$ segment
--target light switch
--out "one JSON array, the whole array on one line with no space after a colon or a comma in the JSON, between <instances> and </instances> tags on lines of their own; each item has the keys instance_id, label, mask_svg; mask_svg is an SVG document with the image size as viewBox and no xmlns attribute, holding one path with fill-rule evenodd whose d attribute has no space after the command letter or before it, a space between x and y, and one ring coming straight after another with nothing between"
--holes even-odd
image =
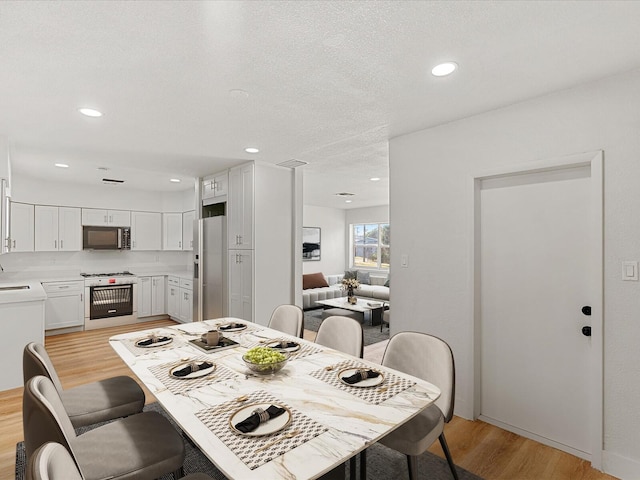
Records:
<instances>
[{"instance_id":1,"label":"light switch","mask_svg":"<svg viewBox=\"0 0 640 480\"><path fill-rule=\"evenodd\" d=\"M401 254L401 267L406 268L408 267L408 254Z\"/></svg>"},{"instance_id":2,"label":"light switch","mask_svg":"<svg viewBox=\"0 0 640 480\"><path fill-rule=\"evenodd\" d=\"M638 261L622 261L622 281L638 281Z\"/></svg>"}]
</instances>

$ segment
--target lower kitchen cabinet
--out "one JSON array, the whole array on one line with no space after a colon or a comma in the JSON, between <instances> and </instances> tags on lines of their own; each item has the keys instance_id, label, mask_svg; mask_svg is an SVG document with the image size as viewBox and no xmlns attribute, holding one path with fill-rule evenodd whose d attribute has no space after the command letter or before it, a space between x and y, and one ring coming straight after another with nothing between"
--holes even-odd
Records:
<instances>
[{"instance_id":1,"label":"lower kitchen cabinet","mask_svg":"<svg viewBox=\"0 0 640 480\"><path fill-rule=\"evenodd\" d=\"M168 276L167 312L170 317L183 323L187 323L192 322L193 312L192 280L179 278L180 277Z\"/></svg>"},{"instance_id":2,"label":"lower kitchen cabinet","mask_svg":"<svg viewBox=\"0 0 640 480\"><path fill-rule=\"evenodd\" d=\"M167 314L167 310L165 306L165 276L138 276L138 306L137 317L144 317Z\"/></svg>"},{"instance_id":3,"label":"lower kitchen cabinet","mask_svg":"<svg viewBox=\"0 0 640 480\"><path fill-rule=\"evenodd\" d=\"M84 326L84 281L69 281L67 282L46 282L42 283L44 289L47 295L45 303L45 330L51 330L63 328Z\"/></svg>"},{"instance_id":4,"label":"lower kitchen cabinet","mask_svg":"<svg viewBox=\"0 0 640 480\"><path fill-rule=\"evenodd\" d=\"M253 308L253 250L229 250L228 265L229 305L229 316L239 318L250 321L254 321Z\"/></svg>"}]
</instances>

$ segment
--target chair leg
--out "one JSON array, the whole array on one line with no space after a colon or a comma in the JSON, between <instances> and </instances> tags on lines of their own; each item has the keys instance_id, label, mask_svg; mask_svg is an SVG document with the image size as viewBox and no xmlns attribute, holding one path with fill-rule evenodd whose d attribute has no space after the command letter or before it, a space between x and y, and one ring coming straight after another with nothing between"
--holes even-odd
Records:
<instances>
[{"instance_id":1,"label":"chair leg","mask_svg":"<svg viewBox=\"0 0 640 480\"><path fill-rule=\"evenodd\" d=\"M360 456L360 480L366 480L367 475L366 462L366 449L365 449L361 451Z\"/></svg>"},{"instance_id":2,"label":"chair leg","mask_svg":"<svg viewBox=\"0 0 640 480\"><path fill-rule=\"evenodd\" d=\"M439 436L440 443L444 452L448 463L452 473L455 480L458 480L458 475L448 447L445 437L444 432Z\"/></svg>"},{"instance_id":3,"label":"chair leg","mask_svg":"<svg viewBox=\"0 0 640 480\"><path fill-rule=\"evenodd\" d=\"M406 455L407 459L409 474L409 480L417 480L417 457L415 456L410 455Z\"/></svg>"},{"instance_id":4,"label":"chair leg","mask_svg":"<svg viewBox=\"0 0 640 480\"><path fill-rule=\"evenodd\" d=\"M184 470L182 465L179 469L173 472L173 476L175 480L177 480L183 477L184 477Z\"/></svg>"},{"instance_id":5,"label":"chair leg","mask_svg":"<svg viewBox=\"0 0 640 480\"><path fill-rule=\"evenodd\" d=\"M350 459L349 464L349 468L350 466L349 473L349 477L351 480L355 480L356 476L356 461L357 455L355 455Z\"/></svg>"}]
</instances>

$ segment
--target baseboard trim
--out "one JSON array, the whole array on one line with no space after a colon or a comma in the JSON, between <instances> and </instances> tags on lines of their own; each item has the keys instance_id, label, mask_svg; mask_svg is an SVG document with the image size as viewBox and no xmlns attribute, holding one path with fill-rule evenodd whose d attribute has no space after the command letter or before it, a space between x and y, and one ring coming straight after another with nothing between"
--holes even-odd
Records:
<instances>
[{"instance_id":1,"label":"baseboard trim","mask_svg":"<svg viewBox=\"0 0 640 480\"><path fill-rule=\"evenodd\" d=\"M640 461L628 458L605 450L602 455L603 463L603 471L608 474L619 478L622 480L635 480L640 478Z\"/></svg>"}]
</instances>

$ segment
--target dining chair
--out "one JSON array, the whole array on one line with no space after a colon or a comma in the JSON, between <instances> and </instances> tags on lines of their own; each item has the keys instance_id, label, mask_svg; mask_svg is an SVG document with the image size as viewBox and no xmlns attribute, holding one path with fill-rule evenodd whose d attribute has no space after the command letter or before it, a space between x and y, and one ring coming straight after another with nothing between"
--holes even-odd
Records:
<instances>
[{"instance_id":1,"label":"dining chair","mask_svg":"<svg viewBox=\"0 0 640 480\"><path fill-rule=\"evenodd\" d=\"M26 480L84 480L74 460L66 449L61 444L54 442L48 442L37 449L31 457L26 470ZM181 480L212 480L212 477L202 473L193 473L181 478Z\"/></svg>"},{"instance_id":2,"label":"dining chair","mask_svg":"<svg viewBox=\"0 0 640 480\"><path fill-rule=\"evenodd\" d=\"M165 417L156 412L144 412L105 424L80 435L76 435L74 428L66 412L56 388L49 378L38 375L28 380L25 386L23 396L23 423L26 460L30 462L37 449L48 442L59 442L70 454L85 480L157 478L171 472L176 479L183 477L183 463L185 455L184 443L180 434Z\"/></svg>"},{"instance_id":3,"label":"dining chair","mask_svg":"<svg viewBox=\"0 0 640 480\"><path fill-rule=\"evenodd\" d=\"M25 384L31 378L37 375L43 375L50 379L56 388L73 426L75 428L131 415L141 412L145 402L145 393L132 377L124 376L113 377L64 390L48 353L41 343L31 342L25 346L23 353L23 377Z\"/></svg>"},{"instance_id":4,"label":"dining chair","mask_svg":"<svg viewBox=\"0 0 640 480\"><path fill-rule=\"evenodd\" d=\"M401 332L391 337L383 356L382 365L386 366L428 381L441 389L441 397L411 420L379 440L380 443L407 456L410 480L417 480L417 456L425 452L438 437L454 479L459 480L444 434L444 424L449 422L453 415L455 391L455 367L453 354L448 344L435 336L416 332Z\"/></svg>"},{"instance_id":5,"label":"dining chair","mask_svg":"<svg viewBox=\"0 0 640 480\"><path fill-rule=\"evenodd\" d=\"M315 343L332 348L362 359L363 355L364 342L362 325L356 320L348 317L338 316L330 316L323 320L318 330Z\"/></svg>"},{"instance_id":6,"label":"dining chair","mask_svg":"<svg viewBox=\"0 0 640 480\"><path fill-rule=\"evenodd\" d=\"M299 306L286 304L276 307L271 316L268 327L299 338L303 338L304 322L304 314L302 309Z\"/></svg>"}]
</instances>

